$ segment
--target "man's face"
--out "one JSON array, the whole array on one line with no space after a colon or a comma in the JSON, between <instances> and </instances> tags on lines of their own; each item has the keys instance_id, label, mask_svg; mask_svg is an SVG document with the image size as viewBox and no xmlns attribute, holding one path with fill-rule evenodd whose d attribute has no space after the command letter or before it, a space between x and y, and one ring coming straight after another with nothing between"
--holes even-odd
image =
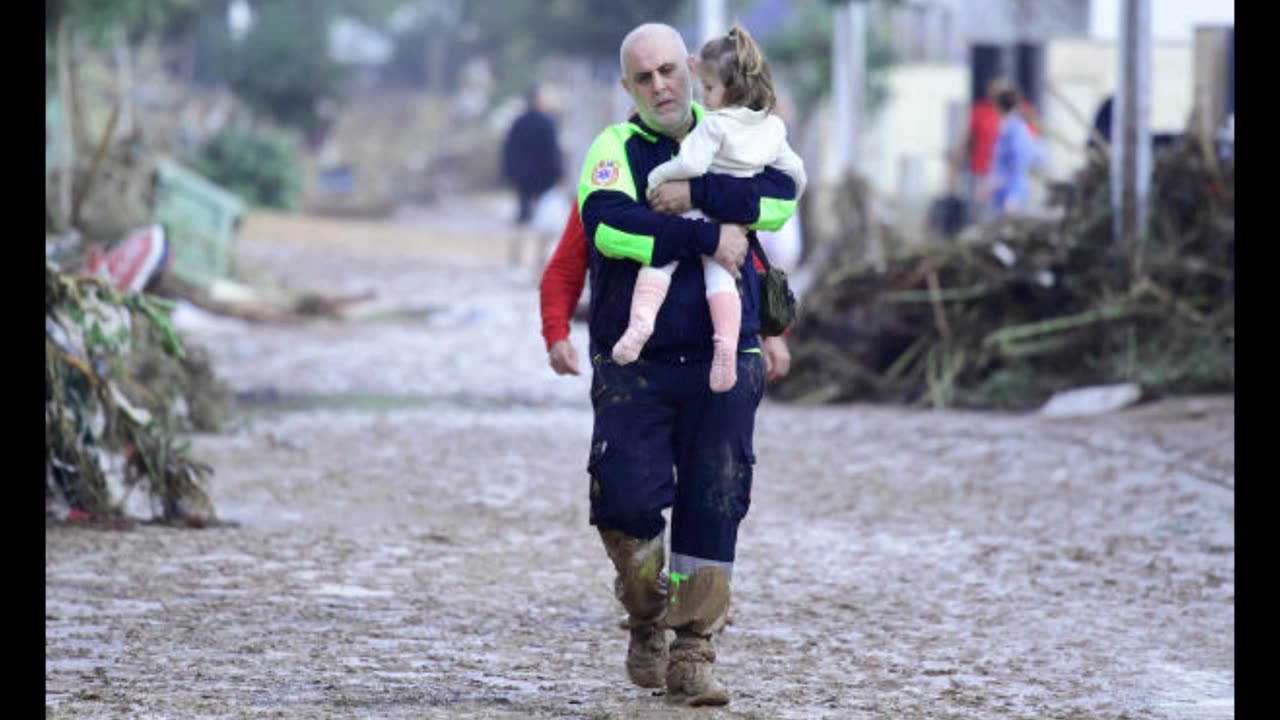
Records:
<instances>
[{"instance_id":1,"label":"man's face","mask_svg":"<svg viewBox=\"0 0 1280 720\"><path fill-rule=\"evenodd\" d=\"M681 135L689 123L692 94L690 70L691 59L683 56L678 44L666 33L654 31L636 38L626 54L624 65L626 75L621 82L634 102L638 113L647 125L668 135Z\"/></svg>"}]
</instances>

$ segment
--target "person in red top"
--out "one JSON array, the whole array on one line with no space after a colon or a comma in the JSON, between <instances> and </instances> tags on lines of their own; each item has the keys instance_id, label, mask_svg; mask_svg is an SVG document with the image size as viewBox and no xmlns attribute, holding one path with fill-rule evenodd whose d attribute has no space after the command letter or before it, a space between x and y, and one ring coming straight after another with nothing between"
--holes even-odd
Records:
<instances>
[{"instance_id":1,"label":"person in red top","mask_svg":"<svg viewBox=\"0 0 1280 720\"><path fill-rule=\"evenodd\" d=\"M585 284L588 265L588 247L577 204L574 203L559 241L544 271L539 287L543 337L548 351L550 367L559 375L580 375L576 350L570 340L570 321L577 306Z\"/></svg>"},{"instance_id":2,"label":"person in red top","mask_svg":"<svg viewBox=\"0 0 1280 720\"><path fill-rule=\"evenodd\" d=\"M948 184L950 192L955 193L964 162L967 158L967 169L966 198L973 214L981 209L983 196L988 192L989 178L996 140L1001 126L1002 116L995 103L995 98L1004 90L1011 88L1009 80L1002 76L996 76L988 82L985 96L975 101L970 112L968 127L964 138L951 152L951 171Z\"/></svg>"},{"instance_id":3,"label":"person in red top","mask_svg":"<svg viewBox=\"0 0 1280 720\"><path fill-rule=\"evenodd\" d=\"M577 352L570 339L570 321L579 302L585 283L588 265L588 245L576 202L572 208L558 244L544 271L539 287L543 338L548 352L548 361L552 370L559 375L580 375ZM767 379L772 380L784 377L789 373L791 359L785 336L764 337L761 344ZM763 264L752 254L757 271L764 272Z\"/></svg>"}]
</instances>

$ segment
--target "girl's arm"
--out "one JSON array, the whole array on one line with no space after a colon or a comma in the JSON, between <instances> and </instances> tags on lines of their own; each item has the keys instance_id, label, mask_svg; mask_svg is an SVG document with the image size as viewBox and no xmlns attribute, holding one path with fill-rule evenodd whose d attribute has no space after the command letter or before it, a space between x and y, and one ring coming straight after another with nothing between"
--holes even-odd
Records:
<instances>
[{"instance_id":1,"label":"girl's arm","mask_svg":"<svg viewBox=\"0 0 1280 720\"><path fill-rule=\"evenodd\" d=\"M771 166L751 178L741 178L715 173L709 173L689 180L690 202L708 216L727 222L744 224L750 229L777 231L793 215L796 205L795 183L788 175Z\"/></svg>"},{"instance_id":2,"label":"girl's arm","mask_svg":"<svg viewBox=\"0 0 1280 720\"><path fill-rule=\"evenodd\" d=\"M678 155L653 169L648 176L647 188L654 189L666 181L687 179L700 176L706 173L723 140L723 128L713 117L704 117L704 121L697 125L681 143Z\"/></svg>"},{"instance_id":3,"label":"girl's arm","mask_svg":"<svg viewBox=\"0 0 1280 720\"><path fill-rule=\"evenodd\" d=\"M798 200L803 193L807 183L807 177L802 160L784 140L778 157L772 165L792 178L796 186L796 199Z\"/></svg>"}]
</instances>

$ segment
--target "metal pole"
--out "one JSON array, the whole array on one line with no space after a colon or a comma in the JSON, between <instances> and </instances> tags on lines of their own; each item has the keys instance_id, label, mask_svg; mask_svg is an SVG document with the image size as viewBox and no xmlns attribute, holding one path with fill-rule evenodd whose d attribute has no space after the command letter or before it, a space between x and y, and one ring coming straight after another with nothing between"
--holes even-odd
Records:
<instances>
[{"instance_id":1,"label":"metal pole","mask_svg":"<svg viewBox=\"0 0 1280 720\"><path fill-rule=\"evenodd\" d=\"M1137 243L1144 230L1145 212L1151 171L1150 104L1149 66L1150 60L1150 0L1122 0L1119 42L1119 74L1114 109L1114 149L1111 168L1111 195L1114 210L1113 227L1113 241L1131 251L1135 272L1141 266Z\"/></svg>"},{"instance_id":2,"label":"metal pole","mask_svg":"<svg viewBox=\"0 0 1280 720\"><path fill-rule=\"evenodd\" d=\"M716 36L727 33L728 29L726 18L726 0L699 0L698 11L698 28L699 34L698 47ZM696 54L698 48L693 48L692 51Z\"/></svg>"},{"instance_id":3,"label":"metal pole","mask_svg":"<svg viewBox=\"0 0 1280 720\"><path fill-rule=\"evenodd\" d=\"M850 0L835 7L833 17L832 70L832 97L835 120L835 141L839 172L842 176L854 171L857 164L858 123L862 107L862 92L865 74L866 32L866 3L861 0Z\"/></svg>"},{"instance_id":4,"label":"metal pole","mask_svg":"<svg viewBox=\"0 0 1280 720\"><path fill-rule=\"evenodd\" d=\"M856 174L858 162L858 128L861 117L865 71L867 35L865 0L848 0L833 8L832 69L832 96L834 115L834 137L839 183ZM865 203L865 216L867 220L866 256L873 267L883 271L887 265L887 253L878 229L879 222L874 188L868 187Z\"/></svg>"}]
</instances>

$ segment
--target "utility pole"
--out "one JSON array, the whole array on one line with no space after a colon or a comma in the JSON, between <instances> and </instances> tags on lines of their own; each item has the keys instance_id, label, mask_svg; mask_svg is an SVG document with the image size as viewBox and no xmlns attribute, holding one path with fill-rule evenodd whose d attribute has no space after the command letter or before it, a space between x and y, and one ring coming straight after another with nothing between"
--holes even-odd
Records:
<instances>
[{"instance_id":1,"label":"utility pole","mask_svg":"<svg viewBox=\"0 0 1280 720\"><path fill-rule=\"evenodd\" d=\"M1145 232L1146 209L1151 172L1150 101L1150 45L1151 25L1150 0L1122 0L1118 52L1119 75L1114 106L1115 116L1113 126L1119 131L1115 133L1110 176L1114 243L1129 252L1132 271L1136 274L1141 268L1141 239Z\"/></svg>"},{"instance_id":2,"label":"utility pole","mask_svg":"<svg viewBox=\"0 0 1280 720\"><path fill-rule=\"evenodd\" d=\"M714 37L727 33L728 29L726 18L726 0L699 0L698 9L698 28L699 34L698 47L692 50L696 54L701 45Z\"/></svg>"},{"instance_id":3,"label":"utility pole","mask_svg":"<svg viewBox=\"0 0 1280 720\"><path fill-rule=\"evenodd\" d=\"M841 0L833 7L832 69L832 97L834 121L834 151L837 162L837 181L841 186L856 174L858 163L858 132L863 109L863 89L865 84L867 37L867 0ZM874 188L868 186L866 195L863 199L867 231L865 250L867 258L873 267L883 271L887 266L887 252L880 233Z\"/></svg>"},{"instance_id":4,"label":"utility pole","mask_svg":"<svg viewBox=\"0 0 1280 720\"><path fill-rule=\"evenodd\" d=\"M865 82L866 32L866 2L862 0L842 0L833 9L832 66L832 96L835 124L835 154L838 161L839 176L843 177L855 170L857 162L857 145L858 123L861 115L863 88Z\"/></svg>"}]
</instances>

